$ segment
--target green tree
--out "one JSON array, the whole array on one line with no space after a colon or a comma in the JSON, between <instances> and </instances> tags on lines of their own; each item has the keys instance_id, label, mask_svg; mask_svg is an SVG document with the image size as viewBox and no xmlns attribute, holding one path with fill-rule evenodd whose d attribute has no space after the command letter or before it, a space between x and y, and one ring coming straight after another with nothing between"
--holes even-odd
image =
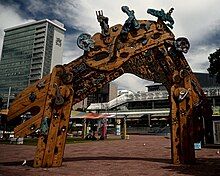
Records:
<instances>
[{"instance_id":1,"label":"green tree","mask_svg":"<svg viewBox=\"0 0 220 176\"><path fill-rule=\"evenodd\" d=\"M210 63L210 65L208 69L207 69L210 75L214 76L215 74L216 78L216 82L219 83L220 83L220 48L218 49L213 53L210 54L208 58Z\"/></svg>"}]
</instances>

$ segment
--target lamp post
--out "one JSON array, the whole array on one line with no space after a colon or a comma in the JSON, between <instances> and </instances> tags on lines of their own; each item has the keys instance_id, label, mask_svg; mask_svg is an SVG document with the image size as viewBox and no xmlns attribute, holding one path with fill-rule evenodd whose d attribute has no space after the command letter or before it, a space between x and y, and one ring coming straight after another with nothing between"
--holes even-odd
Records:
<instances>
[{"instance_id":1,"label":"lamp post","mask_svg":"<svg viewBox=\"0 0 220 176\"><path fill-rule=\"evenodd\" d=\"M86 118L83 118L83 136L82 136L84 140L86 137L87 133L87 129ZM86 99L83 99L82 102L82 110L84 113L85 109L85 105L84 100Z\"/></svg>"},{"instance_id":2,"label":"lamp post","mask_svg":"<svg viewBox=\"0 0 220 176\"><path fill-rule=\"evenodd\" d=\"M7 110L8 110L10 102L10 97L11 91L11 87L9 87L8 95L7 102Z\"/></svg>"},{"instance_id":3,"label":"lamp post","mask_svg":"<svg viewBox=\"0 0 220 176\"><path fill-rule=\"evenodd\" d=\"M127 139L127 125L126 121L127 119L127 115L124 115L123 123L124 129L123 127L123 132L122 139Z\"/></svg>"}]
</instances>

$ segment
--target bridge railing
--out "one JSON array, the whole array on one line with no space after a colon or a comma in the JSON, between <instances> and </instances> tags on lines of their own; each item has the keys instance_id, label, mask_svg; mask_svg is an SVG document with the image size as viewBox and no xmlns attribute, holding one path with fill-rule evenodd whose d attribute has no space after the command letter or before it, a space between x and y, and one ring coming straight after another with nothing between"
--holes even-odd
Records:
<instances>
[{"instance_id":1,"label":"bridge railing","mask_svg":"<svg viewBox=\"0 0 220 176\"><path fill-rule=\"evenodd\" d=\"M104 103L93 103L87 108L88 110L105 109L110 109L117 106L127 102L138 101L154 100L158 100L167 99L168 97L168 92L166 91L156 91L152 92L148 92L132 93L125 93L108 102Z\"/></svg>"},{"instance_id":2,"label":"bridge railing","mask_svg":"<svg viewBox=\"0 0 220 176\"><path fill-rule=\"evenodd\" d=\"M143 92L135 93L131 92L125 93L108 102L104 103L92 103L88 108L88 110L105 110L113 108L128 102L137 101L142 101L159 100L163 100L168 99L169 94L168 93L167 91L152 91L150 92ZM203 88L204 93L209 97L220 96L220 87L212 87L208 88Z\"/></svg>"},{"instance_id":3,"label":"bridge railing","mask_svg":"<svg viewBox=\"0 0 220 176\"><path fill-rule=\"evenodd\" d=\"M209 97L216 96L220 96L220 87L211 87L209 88L203 88L204 93Z\"/></svg>"}]
</instances>

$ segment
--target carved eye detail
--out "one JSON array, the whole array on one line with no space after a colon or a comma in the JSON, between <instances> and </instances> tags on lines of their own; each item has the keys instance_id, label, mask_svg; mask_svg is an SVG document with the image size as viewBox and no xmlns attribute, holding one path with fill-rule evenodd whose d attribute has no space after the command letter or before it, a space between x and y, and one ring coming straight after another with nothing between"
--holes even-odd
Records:
<instances>
[{"instance_id":1,"label":"carved eye detail","mask_svg":"<svg viewBox=\"0 0 220 176\"><path fill-rule=\"evenodd\" d=\"M82 35L81 33L77 39L77 45L79 48L84 50L85 51L90 51L91 48L94 48L95 43L92 39L90 34L84 33L82 33Z\"/></svg>"},{"instance_id":2,"label":"carved eye detail","mask_svg":"<svg viewBox=\"0 0 220 176\"><path fill-rule=\"evenodd\" d=\"M157 39L162 35L158 32L154 34L150 37L153 39Z\"/></svg>"},{"instance_id":3,"label":"carved eye detail","mask_svg":"<svg viewBox=\"0 0 220 176\"><path fill-rule=\"evenodd\" d=\"M95 61L99 61L108 57L109 57L109 53L104 51L102 52L101 52L95 55L94 58Z\"/></svg>"},{"instance_id":4,"label":"carved eye detail","mask_svg":"<svg viewBox=\"0 0 220 176\"><path fill-rule=\"evenodd\" d=\"M176 49L177 50L184 53L187 53L190 47L190 44L187 38L183 37L179 37L181 38L177 38L174 44Z\"/></svg>"},{"instance_id":5,"label":"carved eye detail","mask_svg":"<svg viewBox=\"0 0 220 176\"><path fill-rule=\"evenodd\" d=\"M125 58L127 58L129 54L128 52L124 52L120 54L120 57Z\"/></svg>"},{"instance_id":6,"label":"carved eye detail","mask_svg":"<svg viewBox=\"0 0 220 176\"><path fill-rule=\"evenodd\" d=\"M118 29L117 25L116 27L115 25L112 29L113 32L116 32Z\"/></svg>"}]
</instances>

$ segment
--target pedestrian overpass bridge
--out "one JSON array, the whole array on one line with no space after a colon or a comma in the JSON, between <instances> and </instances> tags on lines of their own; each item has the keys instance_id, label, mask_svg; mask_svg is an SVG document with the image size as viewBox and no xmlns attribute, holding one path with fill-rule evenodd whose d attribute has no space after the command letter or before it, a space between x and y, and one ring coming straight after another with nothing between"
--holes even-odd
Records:
<instances>
[{"instance_id":1,"label":"pedestrian overpass bridge","mask_svg":"<svg viewBox=\"0 0 220 176\"><path fill-rule=\"evenodd\" d=\"M107 113L111 115L114 115L120 118L125 116L128 117L140 117L144 115L155 116L169 116L170 109L168 108L163 108L163 107L155 109L135 109L129 110L125 107L122 106L125 104L131 102L149 101L153 101L162 100L160 101L168 100L169 96L168 92L166 90L162 91L157 91L143 92L139 92L135 93L131 91L123 94L108 102L102 103L92 103L87 109L87 111L94 111L103 113ZM205 94L209 97L215 97L220 96L220 87L206 87L208 88L203 88ZM123 107L118 110L119 108L117 107Z\"/></svg>"}]
</instances>

